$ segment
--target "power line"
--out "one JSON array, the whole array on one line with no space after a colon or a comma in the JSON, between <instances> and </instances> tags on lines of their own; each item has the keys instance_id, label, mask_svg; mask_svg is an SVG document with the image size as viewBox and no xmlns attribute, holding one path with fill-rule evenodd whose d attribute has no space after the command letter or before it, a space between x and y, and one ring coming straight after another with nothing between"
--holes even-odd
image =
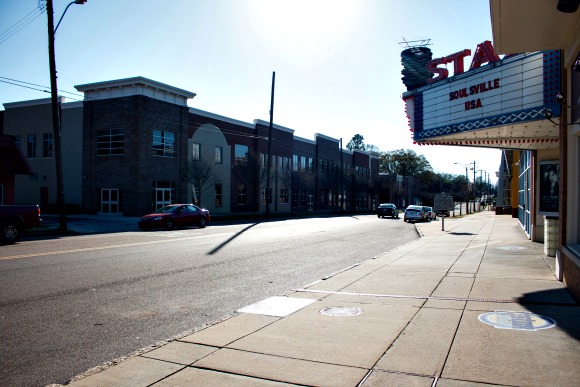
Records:
<instances>
[{"instance_id":1,"label":"power line","mask_svg":"<svg viewBox=\"0 0 580 387\"><path fill-rule=\"evenodd\" d=\"M5 42L17 33L34 21L46 11L46 7L44 4L43 6L39 4L39 7L34 10L30 12L12 26L8 28L0 34L0 44Z\"/></svg>"},{"instance_id":2,"label":"power line","mask_svg":"<svg viewBox=\"0 0 580 387\"><path fill-rule=\"evenodd\" d=\"M18 80L10 78L0 76L0 82L1 82L13 85L30 89L47 93L50 93L50 88L46 86ZM73 95L82 98L78 99L73 97L67 97L74 100L81 101L85 98L82 94L71 92L65 90L59 89L58 92ZM94 98L86 97L86 99L92 99Z\"/></svg>"}]
</instances>

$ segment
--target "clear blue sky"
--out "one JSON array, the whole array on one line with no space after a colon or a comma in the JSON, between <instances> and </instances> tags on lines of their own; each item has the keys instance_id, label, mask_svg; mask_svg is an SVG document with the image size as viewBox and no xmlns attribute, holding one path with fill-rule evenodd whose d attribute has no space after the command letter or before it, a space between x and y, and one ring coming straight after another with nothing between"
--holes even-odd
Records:
<instances>
[{"instance_id":1,"label":"clear blue sky","mask_svg":"<svg viewBox=\"0 0 580 387\"><path fill-rule=\"evenodd\" d=\"M289 0L89 0L85 5L71 5L58 30L56 38L56 59L60 95L80 100L74 85L138 76L142 76L196 93L189 106L248 122L258 119L269 121L272 72L276 72L274 123L296 130L294 135L310 139L317 133L343 139L344 146L357 133L363 135L366 143L376 145L383 151L410 149L425 156L437 172L463 174L466 170L453 162L472 163L491 174L493 182L500 163L501 151L458 147L413 145L400 94L406 90L401 80L400 41L430 38L434 59L469 48L473 53L478 43L492 39L489 0ZM27 85L32 89L0 82L0 103L46 98L51 94L33 89L49 89L47 17L39 8L37 0L0 0L0 81L12 79L40 86ZM55 25L70 0L55 0ZM471 57L465 59L467 69Z\"/></svg>"}]
</instances>

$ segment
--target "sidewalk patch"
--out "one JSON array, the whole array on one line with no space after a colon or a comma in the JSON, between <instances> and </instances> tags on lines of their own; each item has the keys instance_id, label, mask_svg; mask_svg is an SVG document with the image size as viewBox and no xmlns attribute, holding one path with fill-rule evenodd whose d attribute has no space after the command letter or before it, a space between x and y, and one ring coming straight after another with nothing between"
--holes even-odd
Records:
<instances>
[{"instance_id":1,"label":"sidewalk patch","mask_svg":"<svg viewBox=\"0 0 580 387\"><path fill-rule=\"evenodd\" d=\"M497 247L497 249L511 251L522 250L526 250L527 248L523 246L504 246L500 247Z\"/></svg>"},{"instance_id":2,"label":"sidewalk patch","mask_svg":"<svg viewBox=\"0 0 580 387\"><path fill-rule=\"evenodd\" d=\"M275 296L245 307L238 310L238 312L243 313L259 314L277 317L284 317L297 311L307 306L316 301L313 299L307 299L295 298Z\"/></svg>"},{"instance_id":3,"label":"sidewalk patch","mask_svg":"<svg viewBox=\"0 0 580 387\"><path fill-rule=\"evenodd\" d=\"M499 329L505 329L531 331L536 331L542 329L548 329L556 326L556 321L550 318L528 312L504 311L499 310L494 312L485 313L478 316L479 321Z\"/></svg>"},{"instance_id":4,"label":"sidewalk patch","mask_svg":"<svg viewBox=\"0 0 580 387\"><path fill-rule=\"evenodd\" d=\"M331 307L323 308L320 313L327 316L338 317L344 317L357 316L363 313L361 308L355 307L346 307L339 306L335 307Z\"/></svg>"}]
</instances>

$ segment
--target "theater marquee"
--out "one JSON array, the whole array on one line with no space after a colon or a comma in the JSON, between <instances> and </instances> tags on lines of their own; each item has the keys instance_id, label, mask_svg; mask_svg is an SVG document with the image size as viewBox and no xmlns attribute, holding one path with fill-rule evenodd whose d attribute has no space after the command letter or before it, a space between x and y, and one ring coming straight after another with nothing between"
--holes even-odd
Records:
<instances>
[{"instance_id":1,"label":"theater marquee","mask_svg":"<svg viewBox=\"0 0 580 387\"><path fill-rule=\"evenodd\" d=\"M463 145L533 149L535 144L545 147L546 143L558 141L558 119L561 107L555 99L561 88L561 60L559 51L548 51L513 55L502 59L496 57L489 41L478 45L470 70L463 72L463 63L456 63L471 53L467 50L430 62L426 68L439 75L429 80L427 85L403 94L413 138L417 143L430 144ZM436 66L454 61L455 75L448 77L447 69ZM487 52L480 53L483 44ZM482 58L488 63L481 67Z\"/></svg>"}]
</instances>

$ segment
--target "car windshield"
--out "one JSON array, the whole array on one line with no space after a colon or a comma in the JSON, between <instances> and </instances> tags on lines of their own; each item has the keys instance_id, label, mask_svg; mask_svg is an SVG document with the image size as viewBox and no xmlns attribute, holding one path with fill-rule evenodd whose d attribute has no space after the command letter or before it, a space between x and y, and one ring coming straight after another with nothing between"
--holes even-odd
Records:
<instances>
[{"instance_id":1,"label":"car windshield","mask_svg":"<svg viewBox=\"0 0 580 387\"><path fill-rule=\"evenodd\" d=\"M378 207L383 208L390 208L393 206L389 204L380 204L380 206Z\"/></svg>"},{"instance_id":2,"label":"car windshield","mask_svg":"<svg viewBox=\"0 0 580 387\"><path fill-rule=\"evenodd\" d=\"M157 210L156 209L156 213L175 213L180 207L181 206L176 206L170 205L172 206L168 206L162 207Z\"/></svg>"}]
</instances>

